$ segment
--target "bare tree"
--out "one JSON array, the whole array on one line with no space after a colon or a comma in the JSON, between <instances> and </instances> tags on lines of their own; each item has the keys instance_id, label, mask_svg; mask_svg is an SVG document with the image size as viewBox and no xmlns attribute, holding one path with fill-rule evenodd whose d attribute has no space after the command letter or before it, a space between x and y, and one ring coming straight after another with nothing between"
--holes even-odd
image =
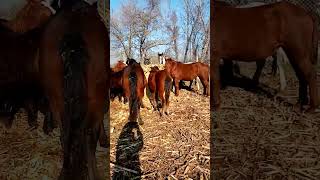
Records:
<instances>
[{"instance_id":1,"label":"bare tree","mask_svg":"<svg viewBox=\"0 0 320 180\"><path fill-rule=\"evenodd\" d=\"M184 59L183 57L184 62L191 60L201 59L202 61L206 61L208 56L209 48L209 0L198 0L194 1L190 0L184 0L184 14L183 19L184 25L183 32L183 36L185 40L184 48Z\"/></svg>"},{"instance_id":2,"label":"bare tree","mask_svg":"<svg viewBox=\"0 0 320 180\"><path fill-rule=\"evenodd\" d=\"M136 16L139 14L138 9L136 6L136 1L127 1L129 2L125 4L127 5L122 5L119 12L116 12L119 14L111 16L110 31L111 32L112 44L114 49L121 48L124 53L125 53L127 57L132 57L133 55L133 45L134 37L135 37L137 33L136 28L137 30L137 20Z\"/></svg>"},{"instance_id":3,"label":"bare tree","mask_svg":"<svg viewBox=\"0 0 320 180\"><path fill-rule=\"evenodd\" d=\"M170 35L172 47L173 51L174 51L175 59L179 59L178 42L179 32L179 28L177 22L178 24L178 19L177 15L175 11L170 11L169 14L168 23L166 23L166 30L170 32Z\"/></svg>"},{"instance_id":4,"label":"bare tree","mask_svg":"<svg viewBox=\"0 0 320 180\"><path fill-rule=\"evenodd\" d=\"M160 0L146 0L147 7L143 8L137 7L136 1L130 1L121 7L118 15L113 15L111 18L111 31L113 48L119 48L125 53L127 57L132 57L135 52L138 52L141 61L142 60L147 57L148 51L153 48L160 45L166 45L170 42L164 40L163 38L157 37L155 35L161 28L161 19L160 4Z\"/></svg>"},{"instance_id":5,"label":"bare tree","mask_svg":"<svg viewBox=\"0 0 320 180\"><path fill-rule=\"evenodd\" d=\"M199 21L201 13L201 9L198 8L202 7L198 5L200 1L195 2L191 0L184 0L184 14L185 12L184 21L184 34L186 42L185 46L184 57L183 59L185 63L187 60L188 53L191 48L191 45L195 43L196 40L199 27ZM193 48L197 47L196 46L195 44ZM192 51L189 52L192 53Z\"/></svg>"}]
</instances>

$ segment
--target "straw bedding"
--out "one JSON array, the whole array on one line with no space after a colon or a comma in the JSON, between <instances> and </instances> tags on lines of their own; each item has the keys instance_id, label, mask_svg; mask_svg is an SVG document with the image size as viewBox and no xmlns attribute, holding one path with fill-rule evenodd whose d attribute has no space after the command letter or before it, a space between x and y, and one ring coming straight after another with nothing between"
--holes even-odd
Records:
<instances>
[{"instance_id":1,"label":"straw bedding","mask_svg":"<svg viewBox=\"0 0 320 180\"><path fill-rule=\"evenodd\" d=\"M212 130L213 144L213 167L212 176L216 179L320 179L320 113L311 115L301 113L292 106L297 100L298 96L298 82L291 68L287 66L286 71L288 82L288 88L284 93L278 94L278 98L268 98L264 95L249 92L239 88L230 87L223 91L222 90L223 104L222 112L213 114L214 121ZM264 69L260 82L264 83L271 87L275 88L279 86L278 79L271 76L267 72L271 71L270 67ZM253 75L255 68L255 64L242 63L241 68L242 72L248 76ZM279 98L284 101L278 101Z\"/></svg>"},{"instance_id":2,"label":"straw bedding","mask_svg":"<svg viewBox=\"0 0 320 180\"><path fill-rule=\"evenodd\" d=\"M63 154L60 143L60 134L58 130L54 130L52 134L48 136L43 133L42 128L43 117L40 113L40 118L37 118L41 125L38 129L30 131L26 120L26 112L22 111L17 114L12 128L7 130L3 127L0 127L0 180L10 180L33 179L37 180L41 179L45 180L50 179L57 179L58 176L62 167L62 160ZM98 169L106 180L108 176L108 172L105 165L108 163L107 158L106 149L98 146L97 153Z\"/></svg>"}]
</instances>

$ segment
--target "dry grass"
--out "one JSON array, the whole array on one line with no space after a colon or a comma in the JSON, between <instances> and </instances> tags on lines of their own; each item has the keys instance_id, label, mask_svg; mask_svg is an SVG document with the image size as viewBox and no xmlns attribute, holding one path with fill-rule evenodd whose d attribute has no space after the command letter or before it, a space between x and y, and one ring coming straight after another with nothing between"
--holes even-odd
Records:
<instances>
[{"instance_id":1,"label":"dry grass","mask_svg":"<svg viewBox=\"0 0 320 180\"><path fill-rule=\"evenodd\" d=\"M41 179L45 180L49 179L57 179L62 165L62 150L60 144L60 134L57 129L49 136L45 135L42 130L43 117L42 116L37 120L41 122L40 127L36 130L31 131L27 129L28 125L26 119L26 113L22 111L17 114L12 128L8 130L0 126L0 180L12 180L31 179L37 180ZM108 163L107 158L106 149L98 147L97 152L98 168L105 179L108 179L107 170L105 165Z\"/></svg>"},{"instance_id":2,"label":"dry grass","mask_svg":"<svg viewBox=\"0 0 320 180\"><path fill-rule=\"evenodd\" d=\"M296 110L291 104L296 102L298 95L297 89L298 83L291 69L288 79L288 90L280 96L286 101L282 103L271 98L266 98L266 96L253 93L238 88L230 87L222 91L223 103L223 110L219 113L214 113L214 129L212 129L214 151L213 162L213 176L217 179L320 179L320 114L303 114ZM272 76L265 73L271 69L264 69L261 82L265 83L274 88L279 86L277 77L275 80ZM243 64L241 69L248 75L253 73L255 69L255 65Z\"/></svg>"},{"instance_id":3,"label":"dry grass","mask_svg":"<svg viewBox=\"0 0 320 180\"><path fill-rule=\"evenodd\" d=\"M129 132L124 128L128 121L128 104L119 103L117 99L111 103L110 117L111 119L111 151L110 155L111 161L111 170L113 174L121 174L131 178L154 179L186 179L190 178L195 179L209 179L209 165L210 155L209 146L210 144L209 139L210 135L209 126L209 98L186 90L181 90L181 94L176 98L172 92L170 97L169 116L160 117L158 112L151 110L151 105L146 95L143 100L144 104L148 107L141 110L141 115L145 123L138 128L140 139L136 140L129 140L133 137L129 135L121 139L119 136L123 137L123 132ZM128 159L117 160L116 153L120 156L128 156ZM130 168L125 168L117 166L115 169L115 164L127 164ZM144 145L142 148L135 149L139 143ZM130 160L131 162L126 163L118 161ZM147 72L150 66L147 66L143 69ZM123 145L123 141L127 141L127 145ZM129 159L135 155L136 159ZM140 170L142 175L137 175ZM131 165L136 163L136 167Z\"/></svg>"}]
</instances>

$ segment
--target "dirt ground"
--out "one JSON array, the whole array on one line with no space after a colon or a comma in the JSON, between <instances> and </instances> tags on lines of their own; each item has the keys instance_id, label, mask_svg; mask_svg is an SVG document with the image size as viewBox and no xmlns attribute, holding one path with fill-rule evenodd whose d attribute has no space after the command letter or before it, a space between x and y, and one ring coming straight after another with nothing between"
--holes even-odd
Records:
<instances>
[{"instance_id":1,"label":"dirt ground","mask_svg":"<svg viewBox=\"0 0 320 180\"><path fill-rule=\"evenodd\" d=\"M282 93L278 94L274 97L269 97L265 94L248 91L237 87L229 87L222 92L223 107L221 113L213 113L213 127L212 131L213 143L213 169L212 176L216 179L320 179L320 113L316 114L303 114L291 105L297 102L298 94L298 82L289 64L286 68L286 72L288 83L288 88ZM264 69L260 82L276 90L279 86L279 76L273 77L270 73L272 68L269 66ZM247 76L252 77L255 70L255 63L241 63L241 72ZM320 76L318 76L318 86L320 86Z\"/></svg>"},{"instance_id":2,"label":"dirt ground","mask_svg":"<svg viewBox=\"0 0 320 180\"><path fill-rule=\"evenodd\" d=\"M40 118L38 118L38 122L40 122L40 127L37 129L32 131L28 130L27 117L25 112L23 110L17 114L12 128L8 130L1 126L0 127L0 180L20 180L24 179L37 180L56 180L62 167L62 150L60 144L60 133L56 130L50 136L43 134L42 127L43 117L40 113ZM99 170L104 179L108 179L108 173L106 164L109 162L107 158L108 157L106 149L98 146L97 151L98 170Z\"/></svg>"},{"instance_id":3,"label":"dirt ground","mask_svg":"<svg viewBox=\"0 0 320 180\"><path fill-rule=\"evenodd\" d=\"M186 179L190 178L195 179L209 179L210 140L209 98L194 92L190 92L186 90L182 90L177 98L172 92L170 96L169 116L160 117L158 112L152 110L151 105L147 97L144 97L143 102L148 107L141 110L141 115L145 124L139 126L130 124L127 119L129 114L128 109L128 104L123 104L116 99L110 106L111 130L111 151L110 155L111 163L111 172L114 178L123 176L135 179ZM134 138L133 133L137 134L138 138ZM146 73L149 66L144 68Z\"/></svg>"}]
</instances>

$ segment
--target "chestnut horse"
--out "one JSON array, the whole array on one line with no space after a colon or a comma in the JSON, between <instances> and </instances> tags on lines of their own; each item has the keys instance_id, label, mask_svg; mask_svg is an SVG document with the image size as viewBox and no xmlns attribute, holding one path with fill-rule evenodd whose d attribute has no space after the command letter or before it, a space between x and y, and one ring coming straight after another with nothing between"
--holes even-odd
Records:
<instances>
[{"instance_id":1,"label":"chestnut horse","mask_svg":"<svg viewBox=\"0 0 320 180\"><path fill-rule=\"evenodd\" d=\"M281 47L276 52L276 53L272 55L273 60L272 67L272 74L275 75L278 67L279 71L280 81L280 90L283 91L286 87L286 83L284 71L283 66L283 61L284 61L286 57ZM263 68L265 65L266 60L258 60L260 61L256 61L256 66L257 68L253 76L253 80L255 84L258 84ZM232 78L233 74L232 69L233 64L232 61L227 61L229 60L224 59L224 67L227 74L223 75L230 78ZM235 6L238 8L246 8L260 6L264 5L267 3L259 2L253 2L245 5ZM218 6L230 6L232 5L222 1L216 1L215 5ZM238 66L239 69L239 65L237 63L234 65Z\"/></svg>"},{"instance_id":2,"label":"chestnut horse","mask_svg":"<svg viewBox=\"0 0 320 180\"><path fill-rule=\"evenodd\" d=\"M43 88L49 104L54 120L58 122L61 134L61 142L63 149L63 164L59 179L100 179L98 174L95 153L98 140L100 137L100 145L104 146L108 146L103 124L106 101L109 102L109 97L107 93L109 88L109 78L107 73L110 67L109 62L109 39L108 32L97 11L97 4L91 5L84 2L64 1L65 2L57 13L46 26L42 34L40 53L39 66Z\"/></svg>"},{"instance_id":3,"label":"chestnut horse","mask_svg":"<svg viewBox=\"0 0 320 180\"><path fill-rule=\"evenodd\" d=\"M175 90L175 95L178 96L179 94L179 84L180 80L189 81L191 81L199 77L204 89L203 94L205 95L209 95L209 65L200 62L185 64L174 60L169 57L165 57L165 68L172 78L173 78Z\"/></svg>"},{"instance_id":4,"label":"chestnut horse","mask_svg":"<svg viewBox=\"0 0 320 180\"><path fill-rule=\"evenodd\" d=\"M110 80L110 99L113 101L117 96L119 100L120 102L123 96L124 98L124 93L122 84L122 80L124 69L124 68L128 66L121 60L119 60L116 65L112 68L110 69L111 73Z\"/></svg>"},{"instance_id":5,"label":"chestnut horse","mask_svg":"<svg viewBox=\"0 0 320 180\"><path fill-rule=\"evenodd\" d=\"M22 9L17 12L15 17L12 19L8 21L2 20L0 20L0 24L1 24L14 32L23 34L31 30L39 27L43 25L55 14L55 10L46 2L41 0L24 0L28 2L24 5Z\"/></svg>"},{"instance_id":6,"label":"chestnut horse","mask_svg":"<svg viewBox=\"0 0 320 180\"><path fill-rule=\"evenodd\" d=\"M299 80L299 103L303 105L308 103L307 88L309 84L310 96L310 107L307 111L313 111L318 107L319 103L318 94L316 84L316 72L314 66L317 61L317 48L318 36L316 19L302 8L287 2L280 2L272 4L249 8L237 8L225 6L215 6L212 14L212 41L211 52L213 56L211 60L212 69L211 73L213 89L212 109L220 109L220 84L219 65L220 59L235 59L248 62L252 61L265 60L266 57L273 55L278 48L282 47L293 67ZM246 45L242 44L246 41Z\"/></svg>"},{"instance_id":7,"label":"chestnut horse","mask_svg":"<svg viewBox=\"0 0 320 180\"><path fill-rule=\"evenodd\" d=\"M111 68L113 72L118 72L122 70L127 66L124 62L123 60L119 60L113 68Z\"/></svg>"},{"instance_id":8,"label":"chestnut horse","mask_svg":"<svg viewBox=\"0 0 320 180\"><path fill-rule=\"evenodd\" d=\"M151 94L150 101L154 109L159 111L161 117L164 113L168 116L169 99L170 95L170 91L172 87L172 79L169 73L165 70L161 70L156 66L152 67L151 68L150 73L148 79L148 85ZM158 101L159 97L161 101L161 105L162 109L158 108Z\"/></svg>"},{"instance_id":9,"label":"chestnut horse","mask_svg":"<svg viewBox=\"0 0 320 180\"><path fill-rule=\"evenodd\" d=\"M27 118L30 128L35 128L38 126L37 119L37 111L39 110L46 115L45 116L43 127L44 132L47 134L55 127L50 120L50 113L46 103L40 103L44 99L39 81L38 52L40 41L40 34L42 30L41 27L37 27L30 30L28 32L22 33L15 32L7 26L0 24L0 49L3 51L0 54L0 69L1 73L0 78L0 115L1 121L5 124L7 128L10 128L14 120L14 116L20 108L25 108L29 117ZM14 22L15 20L9 21Z\"/></svg>"},{"instance_id":10,"label":"chestnut horse","mask_svg":"<svg viewBox=\"0 0 320 180\"><path fill-rule=\"evenodd\" d=\"M144 123L141 117L140 112L140 108L144 106L142 100L144 96L144 90L147 84L147 81L142 68L139 63L138 63L133 59L128 58L126 63L128 66L124 69L122 81L123 83L123 87L125 99L125 103L129 100L129 118L128 118L130 122L136 122L138 121L141 125Z\"/></svg>"},{"instance_id":11,"label":"chestnut horse","mask_svg":"<svg viewBox=\"0 0 320 180\"><path fill-rule=\"evenodd\" d=\"M37 119L37 111L39 110L46 115L43 125L43 129L46 134L52 131L55 125L50 120L50 113L45 103L41 103L44 99L39 82L38 55L38 51L40 40L40 34L42 30L42 26L53 14L50 9L39 2L29 0L27 4L19 11L17 13L15 17L9 21L0 20L0 49L3 51L0 55L0 68L1 72L0 85L1 89L0 104L1 104L0 111L0 121L4 122L7 128L10 128L14 120L14 116L20 108L25 108L28 116L28 121L30 128L35 128L38 126ZM38 16L35 18L31 17Z\"/></svg>"}]
</instances>

